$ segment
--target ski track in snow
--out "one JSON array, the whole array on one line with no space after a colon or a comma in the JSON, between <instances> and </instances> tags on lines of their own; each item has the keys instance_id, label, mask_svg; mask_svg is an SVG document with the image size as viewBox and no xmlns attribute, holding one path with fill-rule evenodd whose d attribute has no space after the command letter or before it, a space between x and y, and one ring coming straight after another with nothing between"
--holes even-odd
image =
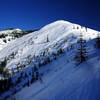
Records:
<instances>
[{"instance_id":1,"label":"ski track in snow","mask_svg":"<svg viewBox=\"0 0 100 100\"><path fill-rule=\"evenodd\" d=\"M90 100L91 97L91 100L99 100L100 96L99 97L100 90L98 86L99 86L100 81L100 77L96 78L96 73L94 72L95 68L94 68L95 66L90 59L87 63L80 66L76 67L72 64L71 63L67 64L65 54L56 61L53 62L49 65L48 65L44 67L49 69L51 65L54 68L51 70L42 77L43 79L43 83L38 84L37 87L42 87L38 89L40 90L35 91L36 85L34 87L34 84L27 89L30 89L26 91L32 91L28 93L23 97L23 99L24 100ZM22 97L20 96L24 95L24 90L22 90L23 92L19 92L16 96L17 99L20 100L22 99ZM57 70L56 72L54 71ZM94 92L96 93L93 93Z\"/></svg>"}]
</instances>

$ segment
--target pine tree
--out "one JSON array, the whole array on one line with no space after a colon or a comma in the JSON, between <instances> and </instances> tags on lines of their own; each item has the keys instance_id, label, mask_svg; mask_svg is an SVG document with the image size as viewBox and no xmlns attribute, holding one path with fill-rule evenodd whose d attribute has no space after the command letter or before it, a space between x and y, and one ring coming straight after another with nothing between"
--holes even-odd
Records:
<instances>
[{"instance_id":1,"label":"pine tree","mask_svg":"<svg viewBox=\"0 0 100 100\"><path fill-rule=\"evenodd\" d=\"M0 74L4 74L4 69L6 66L7 62L6 57L4 60L0 62Z\"/></svg>"},{"instance_id":2,"label":"pine tree","mask_svg":"<svg viewBox=\"0 0 100 100\"><path fill-rule=\"evenodd\" d=\"M78 45L78 49L76 55L75 54L75 59L78 65L79 64L83 62L86 61L88 56L87 56L86 43L86 42L83 38L82 34L81 33L78 41L77 40Z\"/></svg>"},{"instance_id":3,"label":"pine tree","mask_svg":"<svg viewBox=\"0 0 100 100\"><path fill-rule=\"evenodd\" d=\"M34 70L34 74L35 80L38 80L39 76L39 71L37 67L35 65Z\"/></svg>"},{"instance_id":4,"label":"pine tree","mask_svg":"<svg viewBox=\"0 0 100 100\"><path fill-rule=\"evenodd\" d=\"M6 67L7 62L6 57L2 62L1 60L0 66L5 67Z\"/></svg>"},{"instance_id":5,"label":"pine tree","mask_svg":"<svg viewBox=\"0 0 100 100\"><path fill-rule=\"evenodd\" d=\"M9 78L10 76L9 70L5 68L3 72L3 76L6 78Z\"/></svg>"},{"instance_id":6,"label":"pine tree","mask_svg":"<svg viewBox=\"0 0 100 100\"><path fill-rule=\"evenodd\" d=\"M85 27L86 33L88 31L87 27Z\"/></svg>"},{"instance_id":7,"label":"pine tree","mask_svg":"<svg viewBox=\"0 0 100 100\"><path fill-rule=\"evenodd\" d=\"M48 34L47 37L47 42L51 42L49 40Z\"/></svg>"},{"instance_id":8,"label":"pine tree","mask_svg":"<svg viewBox=\"0 0 100 100\"><path fill-rule=\"evenodd\" d=\"M98 33L96 40L96 45L95 43L96 47L96 48L100 48L100 33Z\"/></svg>"},{"instance_id":9,"label":"pine tree","mask_svg":"<svg viewBox=\"0 0 100 100\"><path fill-rule=\"evenodd\" d=\"M32 66L32 74L31 85L33 83L35 79L34 74L34 68Z\"/></svg>"}]
</instances>

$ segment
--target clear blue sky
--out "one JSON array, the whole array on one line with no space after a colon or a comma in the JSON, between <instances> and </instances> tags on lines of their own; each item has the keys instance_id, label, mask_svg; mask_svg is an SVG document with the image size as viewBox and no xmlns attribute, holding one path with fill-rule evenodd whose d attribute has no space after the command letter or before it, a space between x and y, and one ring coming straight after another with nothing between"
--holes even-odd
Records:
<instances>
[{"instance_id":1,"label":"clear blue sky","mask_svg":"<svg viewBox=\"0 0 100 100\"><path fill-rule=\"evenodd\" d=\"M40 28L45 25L54 21L62 19L65 20L80 24L81 25L89 27L100 31L100 0L0 0L0 29L2 29L12 27L16 28L17 27L23 29L36 29Z\"/></svg>"}]
</instances>

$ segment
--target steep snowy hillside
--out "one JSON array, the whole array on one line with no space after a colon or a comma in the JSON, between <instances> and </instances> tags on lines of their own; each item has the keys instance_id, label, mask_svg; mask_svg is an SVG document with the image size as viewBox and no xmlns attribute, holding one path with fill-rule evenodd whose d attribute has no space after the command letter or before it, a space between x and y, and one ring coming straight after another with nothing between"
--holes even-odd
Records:
<instances>
[{"instance_id":1,"label":"steep snowy hillside","mask_svg":"<svg viewBox=\"0 0 100 100\"><path fill-rule=\"evenodd\" d=\"M33 84L28 87L26 87L16 94L10 97L12 98L16 98L16 100L53 100L100 100L100 63L100 54L99 52L100 50L96 50L93 46L94 45L94 41L91 42L87 44L88 51L88 55L89 57L88 61L83 63L78 66L75 65L75 61L73 60L73 56L75 53L75 49L70 50L72 51L67 51L63 54L56 60L47 65L40 70L40 73L42 73L42 80L43 81L39 80Z\"/></svg>"},{"instance_id":2,"label":"steep snowy hillside","mask_svg":"<svg viewBox=\"0 0 100 100\"><path fill-rule=\"evenodd\" d=\"M48 25L44 27L38 31L34 32L24 36L23 37L11 42L11 43L0 52L0 59L2 62L5 58L7 59L7 63L6 68L9 69L15 68L19 65L27 66L33 60L34 64L36 61L37 56L38 58L38 60L42 59L44 59L39 56L42 55L44 51L45 52L47 53L46 55L53 53L57 50L63 46L63 48L69 46L74 43L75 43L77 39L81 32L82 34L83 32L84 39L88 40L91 39L95 38L98 32L91 29L86 28L79 25L75 24L65 21L61 20L62 21L57 21Z\"/></svg>"},{"instance_id":3,"label":"steep snowy hillside","mask_svg":"<svg viewBox=\"0 0 100 100\"><path fill-rule=\"evenodd\" d=\"M23 34L23 31L19 29L8 29L6 30L0 31L0 50L1 50L5 47L6 47L8 43L9 43L13 40L17 38Z\"/></svg>"},{"instance_id":4,"label":"steep snowy hillside","mask_svg":"<svg viewBox=\"0 0 100 100\"><path fill-rule=\"evenodd\" d=\"M98 32L94 30L75 24L65 21L61 20L50 24L37 31L31 33L23 36L23 37L16 39L10 43L3 49L0 51L0 74L1 80L0 85L4 86L0 88L0 99L4 99L8 98L8 100L12 100L16 98L18 100L22 100L20 99L27 100L80 100L100 100L100 94L99 96L100 90L99 86L100 80L100 66L99 68L100 60L99 49L94 48L95 40L98 34ZM77 66L74 59L75 58L76 50L81 48L77 48L77 44L79 39L81 35L83 35L83 39L86 40L86 44L87 44L86 48L88 53L88 60L85 62ZM3 66L2 68L1 66L2 64Z\"/></svg>"}]
</instances>

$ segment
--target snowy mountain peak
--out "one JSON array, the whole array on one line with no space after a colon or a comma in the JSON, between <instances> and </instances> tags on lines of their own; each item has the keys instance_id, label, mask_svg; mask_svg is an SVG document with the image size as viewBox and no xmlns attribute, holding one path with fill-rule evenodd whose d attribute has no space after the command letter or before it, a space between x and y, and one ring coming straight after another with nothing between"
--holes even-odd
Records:
<instances>
[{"instance_id":1,"label":"snowy mountain peak","mask_svg":"<svg viewBox=\"0 0 100 100\"><path fill-rule=\"evenodd\" d=\"M10 59L6 67L10 69L13 67L17 67L15 66L19 63L22 64L22 63L26 65L29 60L29 55L32 59L34 56L34 55L38 55L39 56L48 49L52 51L49 51L49 53L51 53L57 50L61 47L63 46L64 47L69 46L71 44L76 43L77 39L81 32L82 34L83 32L84 39L88 40L91 39L95 38L97 35L97 31L95 31L91 29L83 27L79 25L68 22L66 21L61 20L57 21L45 26L41 29L39 31L33 32L22 37L13 41L14 42L9 43L9 45L2 50L1 49L0 55L0 59L4 59L6 56L9 60L9 58L13 53L14 55L14 59ZM41 59L40 57L39 59Z\"/></svg>"},{"instance_id":2,"label":"snowy mountain peak","mask_svg":"<svg viewBox=\"0 0 100 100\"><path fill-rule=\"evenodd\" d=\"M8 77L6 79L10 77L10 85L7 80L6 89L4 89L4 83L0 84L1 86L0 90L6 91L1 95L0 96L0 100L5 100L1 98L4 98L9 97L9 100L13 100L13 98L17 100L27 100L25 99L34 100L47 100L55 100L53 99L60 100L100 100L95 98L100 97L99 93L98 88L100 84L100 66L99 68L100 62L100 58L99 54L100 54L96 48L94 48L95 41L94 41L97 36L98 32L94 30L75 24L65 21L61 20L52 23L43 27L43 28L39 30L23 36L23 37L18 38L9 43L7 46L0 51L0 64L1 70L0 77L1 81L4 77ZM85 63L85 59L83 63L82 63L78 66L76 66L75 61L74 59L76 54L76 50L82 50L80 49L83 48L84 52L85 52L89 53L87 54L89 58ZM77 49L77 41L81 33L86 41L86 45L87 46L81 44L79 49L78 47ZM19 29L13 29L14 33L11 32L12 36L17 37L15 36L19 37L20 32L18 31L22 31ZM78 51L81 55L77 58L83 57L80 59L85 58L84 57L82 51L80 52ZM2 35L0 36L6 39L10 36L9 35ZM85 41L81 40L80 43L85 42ZM22 88L24 88L23 90L19 92ZM86 51L84 50L87 49L88 47L88 51ZM29 88L25 86L30 86L30 88ZM10 88L7 87L8 84ZM94 93L90 91L92 91L93 89ZM93 95L93 99L91 99L92 97ZM22 95L27 94L24 96ZM96 80L99 79L99 81ZM9 31L11 30L6 30Z\"/></svg>"},{"instance_id":3,"label":"snowy mountain peak","mask_svg":"<svg viewBox=\"0 0 100 100\"><path fill-rule=\"evenodd\" d=\"M23 31L21 29L17 28L10 28L2 31L0 31L0 34L8 34L13 32L14 31L20 31L18 32Z\"/></svg>"},{"instance_id":4,"label":"snowy mountain peak","mask_svg":"<svg viewBox=\"0 0 100 100\"><path fill-rule=\"evenodd\" d=\"M50 29L54 28L58 26L67 26L65 27L70 26L73 24L67 21L62 20L58 20L58 21L53 22L43 27L42 30Z\"/></svg>"},{"instance_id":5,"label":"snowy mountain peak","mask_svg":"<svg viewBox=\"0 0 100 100\"><path fill-rule=\"evenodd\" d=\"M22 29L18 28L14 28L10 30L15 30L22 31Z\"/></svg>"},{"instance_id":6,"label":"snowy mountain peak","mask_svg":"<svg viewBox=\"0 0 100 100\"><path fill-rule=\"evenodd\" d=\"M69 25L73 23L63 20L58 20L52 23L51 24L52 25L65 25L63 24ZM50 24L49 24L49 25L50 25Z\"/></svg>"}]
</instances>

